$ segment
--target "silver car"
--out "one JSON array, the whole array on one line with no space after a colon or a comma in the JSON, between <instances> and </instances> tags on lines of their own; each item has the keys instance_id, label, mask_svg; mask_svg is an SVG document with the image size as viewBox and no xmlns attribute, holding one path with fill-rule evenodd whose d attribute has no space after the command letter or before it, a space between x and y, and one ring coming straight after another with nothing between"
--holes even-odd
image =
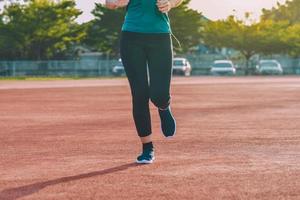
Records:
<instances>
[{"instance_id":1,"label":"silver car","mask_svg":"<svg viewBox=\"0 0 300 200\"><path fill-rule=\"evenodd\" d=\"M173 63L173 72L174 74L178 74L186 76L190 76L191 74L191 66L187 59L183 58L174 58ZM126 74L124 68L123 64L121 59L119 59L118 63L113 67L112 71L113 75L118 76L122 76Z\"/></svg>"},{"instance_id":2,"label":"silver car","mask_svg":"<svg viewBox=\"0 0 300 200\"><path fill-rule=\"evenodd\" d=\"M117 76L121 76L125 75L125 70L121 59L119 59L117 64L113 67L112 71L113 75Z\"/></svg>"},{"instance_id":3,"label":"silver car","mask_svg":"<svg viewBox=\"0 0 300 200\"><path fill-rule=\"evenodd\" d=\"M211 69L210 71L212 75L234 75L236 74L236 70L232 61L230 60L216 60L211 67Z\"/></svg>"},{"instance_id":4,"label":"silver car","mask_svg":"<svg viewBox=\"0 0 300 200\"><path fill-rule=\"evenodd\" d=\"M283 74L283 70L281 64L276 60L260 60L259 63L256 68L257 72L262 75L281 75Z\"/></svg>"},{"instance_id":5,"label":"silver car","mask_svg":"<svg viewBox=\"0 0 300 200\"><path fill-rule=\"evenodd\" d=\"M173 73L176 74L186 76L190 76L191 74L192 69L191 65L187 59L185 58L174 58L173 61Z\"/></svg>"}]
</instances>

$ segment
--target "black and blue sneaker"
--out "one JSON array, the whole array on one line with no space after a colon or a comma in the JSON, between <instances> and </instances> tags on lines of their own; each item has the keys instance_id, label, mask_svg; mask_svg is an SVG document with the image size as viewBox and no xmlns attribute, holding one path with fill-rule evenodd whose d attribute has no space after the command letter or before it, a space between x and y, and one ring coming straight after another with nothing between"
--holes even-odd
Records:
<instances>
[{"instance_id":1,"label":"black and blue sneaker","mask_svg":"<svg viewBox=\"0 0 300 200\"><path fill-rule=\"evenodd\" d=\"M137 158L136 163L141 164L152 164L155 159L154 155L154 151L153 149L151 150L143 151L143 153L139 156Z\"/></svg>"},{"instance_id":2,"label":"black and blue sneaker","mask_svg":"<svg viewBox=\"0 0 300 200\"><path fill-rule=\"evenodd\" d=\"M161 121L161 128L163 133L165 137L169 138L174 136L176 133L176 121L172 114L170 106L168 108L164 110L158 109L159 110L159 114Z\"/></svg>"}]
</instances>

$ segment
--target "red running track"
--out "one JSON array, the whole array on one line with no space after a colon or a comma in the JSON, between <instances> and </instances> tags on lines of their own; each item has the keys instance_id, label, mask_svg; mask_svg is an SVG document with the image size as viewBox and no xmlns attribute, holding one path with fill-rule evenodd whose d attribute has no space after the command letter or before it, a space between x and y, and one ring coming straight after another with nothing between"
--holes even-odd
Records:
<instances>
[{"instance_id":1,"label":"red running track","mask_svg":"<svg viewBox=\"0 0 300 200\"><path fill-rule=\"evenodd\" d=\"M129 89L126 79L101 80L51 81L0 81L0 200L31 199L37 200L70 199L84 200L89 199L103 200L110 199L167 199L273 199L300 199L300 77L287 77L213 78L196 77L198 78L174 78L172 90L173 98L173 110L177 119L178 129L176 139L165 140L160 132L158 118L155 107L151 106L157 161L152 165L139 166L133 163L140 150L140 145L135 131L131 114L131 100L129 94Z\"/></svg>"}]
</instances>

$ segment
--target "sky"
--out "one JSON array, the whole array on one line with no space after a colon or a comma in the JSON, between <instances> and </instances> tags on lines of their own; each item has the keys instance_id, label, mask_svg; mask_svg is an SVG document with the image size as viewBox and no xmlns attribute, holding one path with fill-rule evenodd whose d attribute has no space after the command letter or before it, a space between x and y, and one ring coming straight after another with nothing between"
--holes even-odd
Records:
<instances>
[{"instance_id":1,"label":"sky","mask_svg":"<svg viewBox=\"0 0 300 200\"><path fill-rule=\"evenodd\" d=\"M240 18L243 18L245 12L249 12L252 13L252 19L258 19L261 13L261 8L271 8L276 5L277 2L284 3L286 0L191 0L190 7L197 10L207 17L212 20L223 19L230 15L234 14ZM94 1L88 0L76 0L78 8L85 12L79 17L78 22L84 22L88 21L93 18L91 11L94 7L95 2L103 2L106 0L98 0Z\"/></svg>"},{"instance_id":2,"label":"sky","mask_svg":"<svg viewBox=\"0 0 300 200\"><path fill-rule=\"evenodd\" d=\"M210 19L214 20L219 19L223 19L232 14L236 14L239 18L243 18L245 12L251 12L254 19L258 19L261 13L261 8L271 8L276 5L277 2L284 3L286 0L191 0L190 7L197 10L201 12ZM77 6L85 12L78 20L80 22L88 21L93 17L90 13L94 6L94 2L104 2L104 0L93 1L85 0L77 0Z\"/></svg>"}]
</instances>

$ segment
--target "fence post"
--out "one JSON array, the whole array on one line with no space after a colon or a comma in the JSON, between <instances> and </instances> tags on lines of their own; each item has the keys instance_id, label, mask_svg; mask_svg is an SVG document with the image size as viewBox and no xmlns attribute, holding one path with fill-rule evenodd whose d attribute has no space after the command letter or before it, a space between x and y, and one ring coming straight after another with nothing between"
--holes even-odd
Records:
<instances>
[{"instance_id":1,"label":"fence post","mask_svg":"<svg viewBox=\"0 0 300 200\"><path fill-rule=\"evenodd\" d=\"M77 69L78 68L76 64L74 66L74 74L76 78L78 76ZM68 65L70 64L69 62ZM81 67L81 66L80 65L80 67Z\"/></svg>"},{"instance_id":2,"label":"fence post","mask_svg":"<svg viewBox=\"0 0 300 200\"><path fill-rule=\"evenodd\" d=\"M13 61L12 64L12 72L13 70L12 76L15 77L16 75L16 70L15 61Z\"/></svg>"},{"instance_id":3,"label":"fence post","mask_svg":"<svg viewBox=\"0 0 300 200\"><path fill-rule=\"evenodd\" d=\"M108 53L107 52L106 65L105 65L106 67L105 74L106 72L105 76L108 76L109 74L110 60L110 54Z\"/></svg>"},{"instance_id":4,"label":"fence post","mask_svg":"<svg viewBox=\"0 0 300 200\"><path fill-rule=\"evenodd\" d=\"M100 72L101 69L100 68L102 60L101 61L98 57L97 62L98 76L102 75L101 74L101 70Z\"/></svg>"},{"instance_id":5,"label":"fence post","mask_svg":"<svg viewBox=\"0 0 300 200\"><path fill-rule=\"evenodd\" d=\"M109 76L110 60L109 58L107 61L106 69L106 73L105 76Z\"/></svg>"}]
</instances>

